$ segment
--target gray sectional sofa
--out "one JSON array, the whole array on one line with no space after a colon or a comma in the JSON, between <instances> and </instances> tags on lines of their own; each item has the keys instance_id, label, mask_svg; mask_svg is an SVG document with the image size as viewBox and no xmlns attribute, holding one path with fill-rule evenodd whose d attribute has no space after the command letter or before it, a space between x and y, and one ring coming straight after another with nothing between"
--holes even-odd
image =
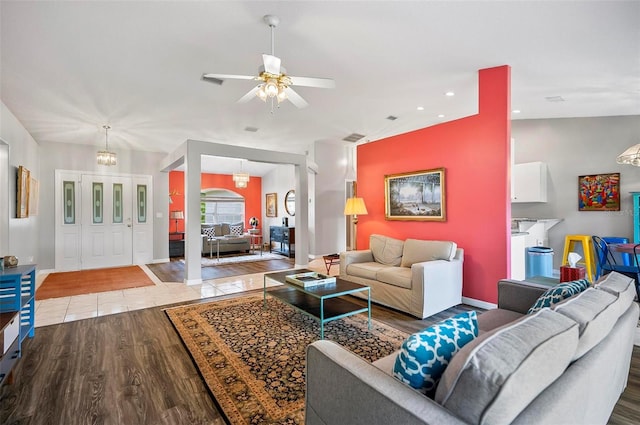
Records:
<instances>
[{"instance_id":1,"label":"gray sectional sofa","mask_svg":"<svg viewBox=\"0 0 640 425\"><path fill-rule=\"evenodd\" d=\"M245 231L243 223L201 224L202 244L202 255L207 255L211 254L215 256L217 252L217 245L219 242L219 253L238 252L250 252L250 237L244 235Z\"/></svg>"},{"instance_id":2,"label":"gray sectional sofa","mask_svg":"<svg viewBox=\"0 0 640 425\"><path fill-rule=\"evenodd\" d=\"M406 312L418 318L424 318L461 303L462 293L464 252L455 242L411 239L405 241L374 234L370 236L369 250L346 251L340 254L340 278L371 287L371 301Z\"/></svg>"},{"instance_id":3,"label":"gray sectional sofa","mask_svg":"<svg viewBox=\"0 0 640 425\"><path fill-rule=\"evenodd\" d=\"M316 341L307 347L306 425L349 424L353 425L392 424L606 424L616 403L627 384L634 339L640 310L635 299L634 280L615 272L603 277L596 285L568 299L533 314L525 314L535 301L549 287L527 282L500 281L498 285L499 296L497 309L485 312L478 317L480 335L454 355L444 372L433 400L391 376L395 355L388 356L371 364L331 341Z\"/></svg>"}]
</instances>

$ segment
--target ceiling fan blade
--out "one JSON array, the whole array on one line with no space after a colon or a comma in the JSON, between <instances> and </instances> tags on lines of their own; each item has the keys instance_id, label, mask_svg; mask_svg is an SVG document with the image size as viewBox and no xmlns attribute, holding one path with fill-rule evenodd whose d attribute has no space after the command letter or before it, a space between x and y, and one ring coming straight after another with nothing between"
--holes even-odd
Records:
<instances>
[{"instance_id":1,"label":"ceiling fan blade","mask_svg":"<svg viewBox=\"0 0 640 425\"><path fill-rule=\"evenodd\" d=\"M260 86L256 86L247 93L241 98L236 102L239 103L245 103L251 100L256 97L256 92L259 90Z\"/></svg>"},{"instance_id":2,"label":"ceiling fan blade","mask_svg":"<svg viewBox=\"0 0 640 425\"><path fill-rule=\"evenodd\" d=\"M256 78L255 76L236 75L224 74L220 74L209 73L201 75L203 80L204 80L213 82L217 84L223 84L216 81L222 81L226 79L233 79L252 80Z\"/></svg>"},{"instance_id":3,"label":"ceiling fan blade","mask_svg":"<svg viewBox=\"0 0 640 425\"><path fill-rule=\"evenodd\" d=\"M335 81L332 79L321 78L305 77L301 77L287 76L291 79L292 85L299 86L313 87L322 88L335 88Z\"/></svg>"},{"instance_id":4,"label":"ceiling fan blade","mask_svg":"<svg viewBox=\"0 0 640 425\"><path fill-rule=\"evenodd\" d=\"M308 106L308 103L297 93L292 89L288 86L284 91L287 96L288 100L292 103L297 107L302 109Z\"/></svg>"},{"instance_id":5,"label":"ceiling fan blade","mask_svg":"<svg viewBox=\"0 0 640 425\"><path fill-rule=\"evenodd\" d=\"M275 75L280 75L281 59L277 57L271 55L263 54L263 58L264 68L265 72Z\"/></svg>"}]
</instances>

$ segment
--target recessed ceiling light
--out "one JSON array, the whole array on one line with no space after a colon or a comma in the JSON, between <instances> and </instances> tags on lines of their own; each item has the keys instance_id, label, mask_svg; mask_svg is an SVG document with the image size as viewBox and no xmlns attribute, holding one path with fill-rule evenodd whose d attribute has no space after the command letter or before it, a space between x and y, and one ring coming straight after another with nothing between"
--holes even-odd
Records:
<instances>
[{"instance_id":1,"label":"recessed ceiling light","mask_svg":"<svg viewBox=\"0 0 640 425\"><path fill-rule=\"evenodd\" d=\"M445 93L445 95L450 97L455 95L455 93L451 91L449 91Z\"/></svg>"},{"instance_id":2,"label":"recessed ceiling light","mask_svg":"<svg viewBox=\"0 0 640 425\"><path fill-rule=\"evenodd\" d=\"M424 107L422 106L418 106L417 109L419 111L423 111L424 109Z\"/></svg>"},{"instance_id":3,"label":"recessed ceiling light","mask_svg":"<svg viewBox=\"0 0 640 425\"><path fill-rule=\"evenodd\" d=\"M444 114L440 114L439 113L438 118L443 118L446 116Z\"/></svg>"},{"instance_id":4,"label":"recessed ceiling light","mask_svg":"<svg viewBox=\"0 0 640 425\"><path fill-rule=\"evenodd\" d=\"M521 112L519 109L515 109L511 111L513 112L511 113L518 114Z\"/></svg>"}]
</instances>

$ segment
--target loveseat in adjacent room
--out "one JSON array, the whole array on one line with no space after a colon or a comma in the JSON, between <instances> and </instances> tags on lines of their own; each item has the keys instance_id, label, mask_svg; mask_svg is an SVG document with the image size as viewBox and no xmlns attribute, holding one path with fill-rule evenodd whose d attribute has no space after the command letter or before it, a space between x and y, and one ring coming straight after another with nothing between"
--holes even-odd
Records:
<instances>
[{"instance_id":1,"label":"loveseat in adjacent room","mask_svg":"<svg viewBox=\"0 0 640 425\"><path fill-rule=\"evenodd\" d=\"M250 252L250 240L249 236L244 235L245 231L243 222L237 223L201 224L202 248L202 255L216 254L218 241L219 243L219 253L238 252ZM215 240L212 238L219 238L219 240Z\"/></svg>"}]
</instances>

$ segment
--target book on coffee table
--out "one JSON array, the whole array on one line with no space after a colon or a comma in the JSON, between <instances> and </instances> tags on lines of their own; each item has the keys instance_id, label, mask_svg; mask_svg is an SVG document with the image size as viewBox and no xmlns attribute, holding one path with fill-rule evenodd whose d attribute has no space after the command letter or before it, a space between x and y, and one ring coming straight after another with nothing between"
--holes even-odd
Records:
<instances>
[{"instance_id":1,"label":"book on coffee table","mask_svg":"<svg viewBox=\"0 0 640 425\"><path fill-rule=\"evenodd\" d=\"M335 283L336 280L335 277L330 276L316 272L304 272L306 273L301 273L289 275L286 276L286 281L303 287L308 287L322 284Z\"/></svg>"}]
</instances>

